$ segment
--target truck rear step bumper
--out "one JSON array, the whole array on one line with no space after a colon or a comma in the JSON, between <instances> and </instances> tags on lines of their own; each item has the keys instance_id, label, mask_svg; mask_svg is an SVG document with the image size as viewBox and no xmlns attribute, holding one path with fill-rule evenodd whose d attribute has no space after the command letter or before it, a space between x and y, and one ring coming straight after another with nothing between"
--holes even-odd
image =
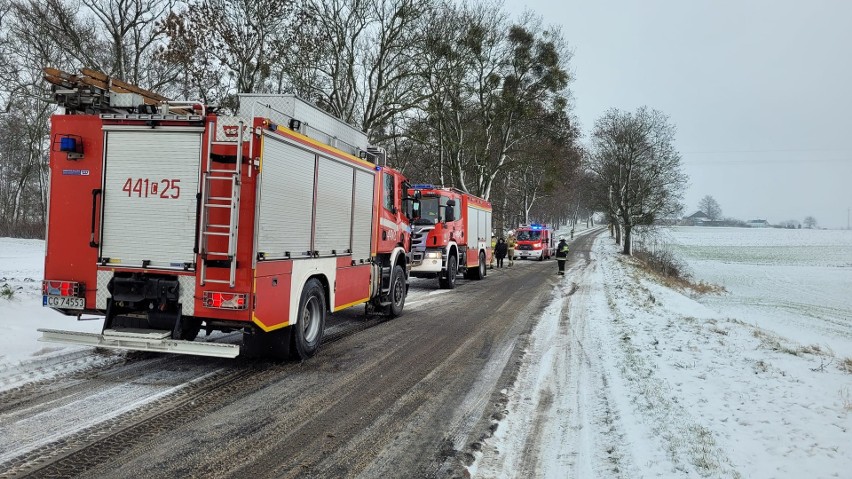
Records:
<instances>
[{"instance_id":1,"label":"truck rear step bumper","mask_svg":"<svg viewBox=\"0 0 852 479\"><path fill-rule=\"evenodd\" d=\"M116 349L161 352L227 358L233 358L239 355L240 351L239 345L177 340L171 339L171 331L139 329L110 329L104 330L103 334L47 329L37 329L43 334L39 341Z\"/></svg>"}]
</instances>

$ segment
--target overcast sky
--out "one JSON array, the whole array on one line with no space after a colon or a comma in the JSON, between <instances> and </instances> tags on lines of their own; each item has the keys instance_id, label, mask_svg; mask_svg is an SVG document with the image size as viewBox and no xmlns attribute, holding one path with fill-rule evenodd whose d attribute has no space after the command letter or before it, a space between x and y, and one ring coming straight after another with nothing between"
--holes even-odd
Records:
<instances>
[{"instance_id":1,"label":"overcast sky","mask_svg":"<svg viewBox=\"0 0 852 479\"><path fill-rule=\"evenodd\" d=\"M852 203L852 0L506 0L505 9L515 17L526 7L543 16L546 24L558 24L574 53L571 63L576 114L587 137L596 119L609 107L632 111L643 104L665 112L678 130L676 145L682 155L684 171L691 178L685 197L686 215L696 211L699 200L709 194L719 202L724 216L742 219L766 219L773 223L814 215L820 227L847 227L847 210Z\"/></svg>"}]
</instances>

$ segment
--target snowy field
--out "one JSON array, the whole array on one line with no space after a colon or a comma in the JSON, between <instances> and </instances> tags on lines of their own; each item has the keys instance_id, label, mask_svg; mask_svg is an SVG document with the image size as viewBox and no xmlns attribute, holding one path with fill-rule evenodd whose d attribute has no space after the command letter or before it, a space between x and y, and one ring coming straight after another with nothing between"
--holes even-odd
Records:
<instances>
[{"instance_id":1,"label":"snowy field","mask_svg":"<svg viewBox=\"0 0 852 479\"><path fill-rule=\"evenodd\" d=\"M516 382L505 394L507 402L505 413L494 420L495 435L484 441L470 470L473 477L498 478L510 477L849 478L852 466L852 366L850 352L850 232L718 230L677 227L671 235L678 240L698 278L724 284L728 294L698 297L665 287L625 256L605 233L596 240L589 262L579 261L554 290L552 302L534 330Z\"/></svg>"},{"instance_id":2,"label":"snowy field","mask_svg":"<svg viewBox=\"0 0 852 479\"><path fill-rule=\"evenodd\" d=\"M666 231L676 253L687 262L695 278L725 287L729 294L699 298L700 302L726 315L747 318L750 323L807 344L814 344L834 351L838 356L852 357L852 230L815 230L799 229L676 227Z\"/></svg>"}]
</instances>

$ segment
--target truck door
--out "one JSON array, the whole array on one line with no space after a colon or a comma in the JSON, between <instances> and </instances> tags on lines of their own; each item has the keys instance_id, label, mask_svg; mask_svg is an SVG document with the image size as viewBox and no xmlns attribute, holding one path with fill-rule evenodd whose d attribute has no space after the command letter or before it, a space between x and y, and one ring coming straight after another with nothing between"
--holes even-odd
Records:
<instances>
[{"instance_id":1,"label":"truck door","mask_svg":"<svg viewBox=\"0 0 852 479\"><path fill-rule=\"evenodd\" d=\"M100 256L116 266L134 267L175 268L194 267L197 220L197 203L201 158L203 128L125 128L117 127L105 127L103 212Z\"/></svg>"}]
</instances>

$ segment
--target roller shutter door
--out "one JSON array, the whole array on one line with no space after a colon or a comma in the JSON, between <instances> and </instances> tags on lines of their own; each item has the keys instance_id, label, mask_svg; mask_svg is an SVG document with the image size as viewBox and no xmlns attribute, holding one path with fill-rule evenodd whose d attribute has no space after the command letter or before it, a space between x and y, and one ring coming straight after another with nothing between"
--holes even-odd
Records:
<instances>
[{"instance_id":1,"label":"roller shutter door","mask_svg":"<svg viewBox=\"0 0 852 479\"><path fill-rule=\"evenodd\" d=\"M187 263L194 263L198 190L202 140L201 131L171 131L164 128L139 131L106 131L106 137L101 256L121 266L139 266L181 268Z\"/></svg>"},{"instance_id":2,"label":"roller shutter door","mask_svg":"<svg viewBox=\"0 0 852 479\"><path fill-rule=\"evenodd\" d=\"M291 145L266 134L263 142L261 180L261 189L258 220L258 251L263 253L268 258L283 258L288 256L293 258L306 257L311 250L312 206L314 187L314 174L316 159L314 154Z\"/></svg>"},{"instance_id":3,"label":"roller shutter door","mask_svg":"<svg viewBox=\"0 0 852 479\"><path fill-rule=\"evenodd\" d=\"M350 252L351 246L351 235L354 171L354 167L321 156L318 160L316 224L315 249L321 255L328 255L334 253L340 255Z\"/></svg>"}]
</instances>

